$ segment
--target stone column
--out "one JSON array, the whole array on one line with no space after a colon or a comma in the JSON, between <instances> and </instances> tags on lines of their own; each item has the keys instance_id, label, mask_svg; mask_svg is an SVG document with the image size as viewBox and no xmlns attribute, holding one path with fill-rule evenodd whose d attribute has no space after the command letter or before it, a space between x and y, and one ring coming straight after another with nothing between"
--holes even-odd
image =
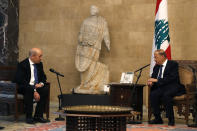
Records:
<instances>
[{"instance_id":1,"label":"stone column","mask_svg":"<svg viewBox=\"0 0 197 131\"><path fill-rule=\"evenodd\" d=\"M19 4L18 0L0 0L0 65L16 65L18 58L18 40L19 22L19 14L18 16L19 10Z\"/></svg>"},{"instance_id":2,"label":"stone column","mask_svg":"<svg viewBox=\"0 0 197 131\"><path fill-rule=\"evenodd\" d=\"M17 64L18 58L18 40L19 22L19 14L18 16L19 10L19 5L18 0L0 0L0 66L14 66ZM14 108L12 107L15 105L12 106L5 103L0 103L1 106L0 111L0 115L9 115L9 114L14 112ZM0 71L0 75L4 75L6 74L5 71L1 70Z\"/></svg>"}]
</instances>

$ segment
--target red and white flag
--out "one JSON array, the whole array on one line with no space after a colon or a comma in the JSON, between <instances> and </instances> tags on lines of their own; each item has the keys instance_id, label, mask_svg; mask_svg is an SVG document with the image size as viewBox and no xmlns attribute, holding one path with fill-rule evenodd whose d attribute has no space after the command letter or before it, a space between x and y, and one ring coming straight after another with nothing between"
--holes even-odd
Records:
<instances>
[{"instance_id":1,"label":"red and white flag","mask_svg":"<svg viewBox=\"0 0 197 131\"><path fill-rule=\"evenodd\" d=\"M157 0L156 6L155 17L155 31L153 40L152 53L150 69L150 74L152 74L152 71L155 64L154 57L154 51L158 49L164 49L167 55L167 57L170 61L171 57L171 55L170 40L169 31L168 16L167 0Z\"/></svg>"}]
</instances>

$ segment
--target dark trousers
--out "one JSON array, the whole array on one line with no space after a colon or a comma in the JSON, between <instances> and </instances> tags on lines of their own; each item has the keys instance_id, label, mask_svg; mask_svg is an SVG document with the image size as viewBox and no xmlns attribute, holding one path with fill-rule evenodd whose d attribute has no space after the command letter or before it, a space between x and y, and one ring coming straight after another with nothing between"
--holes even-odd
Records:
<instances>
[{"instance_id":1,"label":"dark trousers","mask_svg":"<svg viewBox=\"0 0 197 131\"><path fill-rule=\"evenodd\" d=\"M33 109L33 105L34 101L33 103L34 95L34 87L29 85L29 86L26 87L22 89L22 92L24 96L24 101L25 107L26 117L28 118L32 117ZM40 96L40 100L37 102L37 106L36 107L34 116L37 117L43 117L43 113L45 108L46 102L48 95L48 88L44 86L45 87L38 88L36 89Z\"/></svg>"},{"instance_id":2,"label":"dark trousers","mask_svg":"<svg viewBox=\"0 0 197 131\"><path fill-rule=\"evenodd\" d=\"M173 87L167 86L169 87L157 88L155 90L151 91L150 96L151 106L153 110L153 113L155 117L155 119L161 119L160 112L160 104L162 103L164 105L168 119L170 120L174 120L173 102L173 98L176 94L178 91L179 90L175 87Z\"/></svg>"}]
</instances>

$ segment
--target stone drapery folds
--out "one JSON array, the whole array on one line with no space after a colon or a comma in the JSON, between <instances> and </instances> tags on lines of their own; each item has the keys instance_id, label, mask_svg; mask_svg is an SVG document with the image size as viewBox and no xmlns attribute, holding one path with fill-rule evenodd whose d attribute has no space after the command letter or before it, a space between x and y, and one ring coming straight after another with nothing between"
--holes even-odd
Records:
<instances>
[{"instance_id":1,"label":"stone drapery folds","mask_svg":"<svg viewBox=\"0 0 197 131\"><path fill-rule=\"evenodd\" d=\"M81 27L78 38L78 42L75 60L75 64L77 69L80 73L81 79L81 84L76 88L74 90L75 93L92 94L101 94L105 91L103 91L104 85L108 83L109 81L109 71L107 65L103 64L104 63L99 62L99 58L101 47L101 46L103 39L108 50L110 50L110 41L108 28L106 20L102 17L97 15L98 13L98 8L95 6L91 6L90 11L91 12L91 16L84 20L81 26Z\"/></svg>"}]
</instances>

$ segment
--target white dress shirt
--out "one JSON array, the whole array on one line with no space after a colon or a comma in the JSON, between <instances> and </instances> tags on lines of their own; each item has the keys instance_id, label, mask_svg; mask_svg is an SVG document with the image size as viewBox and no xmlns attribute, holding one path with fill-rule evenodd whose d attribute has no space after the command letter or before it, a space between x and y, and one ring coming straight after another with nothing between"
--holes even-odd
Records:
<instances>
[{"instance_id":1,"label":"white dress shirt","mask_svg":"<svg viewBox=\"0 0 197 131\"><path fill-rule=\"evenodd\" d=\"M30 85L32 85L33 86L35 82L34 71L34 65L32 64L34 64L31 60L30 58L29 60L31 72L31 78L29 84Z\"/></svg>"}]
</instances>

